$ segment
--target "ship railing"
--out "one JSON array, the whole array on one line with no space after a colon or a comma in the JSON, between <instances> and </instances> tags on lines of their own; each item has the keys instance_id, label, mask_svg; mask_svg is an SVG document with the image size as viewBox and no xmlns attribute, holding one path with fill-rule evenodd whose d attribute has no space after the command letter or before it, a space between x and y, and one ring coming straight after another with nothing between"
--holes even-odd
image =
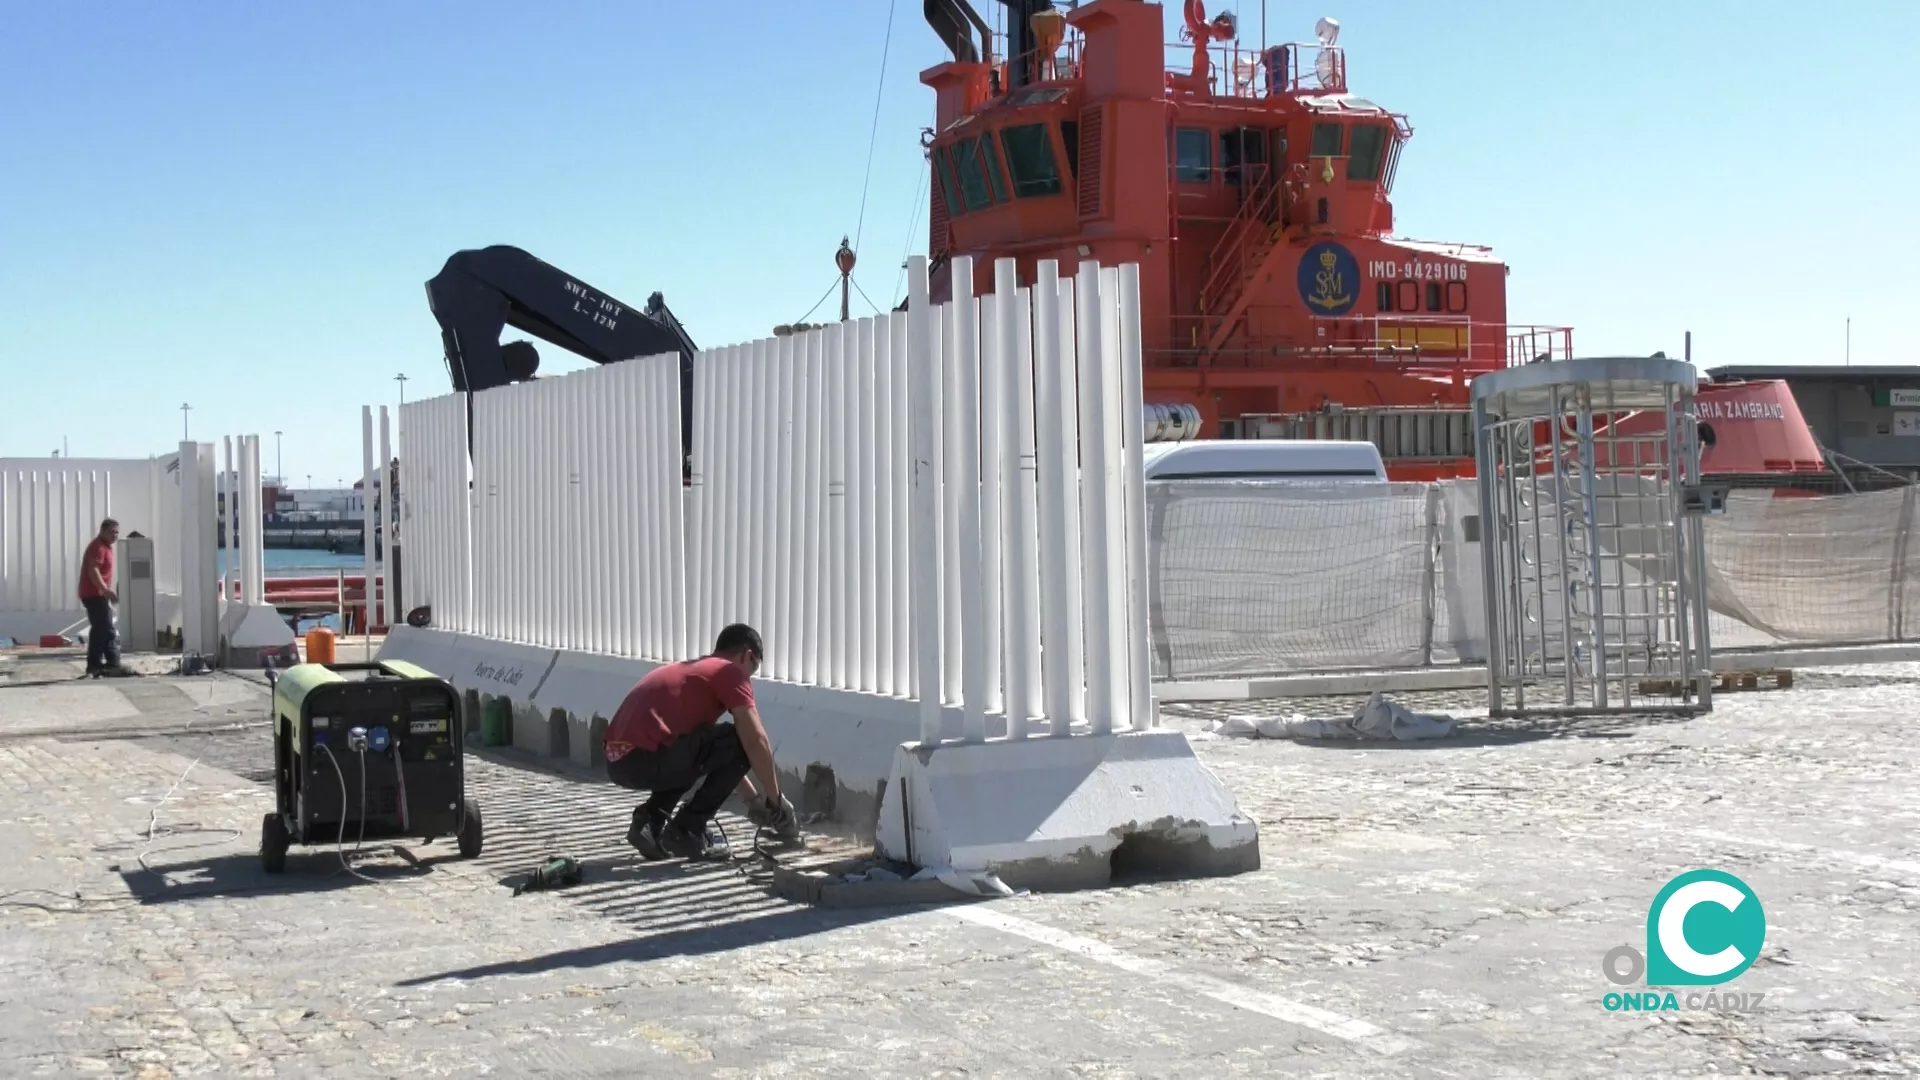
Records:
<instances>
[{"instance_id":1,"label":"ship railing","mask_svg":"<svg viewBox=\"0 0 1920 1080\"><path fill-rule=\"evenodd\" d=\"M1507 325L1506 330L1506 361L1508 366L1517 366L1530 363L1569 359L1573 357L1572 328L1534 325Z\"/></svg>"},{"instance_id":2,"label":"ship railing","mask_svg":"<svg viewBox=\"0 0 1920 1080\"><path fill-rule=\"evenodd\" d=\"M1258 99L1282 95L1340 94L1347 91L1344 51L1338 46L1329 47L1311 43L1288 43L1261 49L1236 42L1207 46L1208 69L1200 79L1214 97ZM1165 68L1170 87L1195 90L1193 66L1194 46L1190 40L1165 44Z\"/></svg>"},{"instance_id":3,"label":"ship railing","mask_svg":"<svg viewBox=\"0 0 1920 1080\"><path fill-rule=\"evenodd\" d=\"M1518 363L1543 355L1559 360L1571 355L1571 328L1481 322L1455 316L1390 315L1354 315L1311 319L1311 343L1282 345L1236 346L1208 351L1206 336L1217 316L1197 315L1174 318L1174 347L1157 355L1158 362L1171 365L1284 370L1389 370L1450 377L1458 382L1508 366L1528 347L1535 350ZM1297 324L1302 314L1297 306L1285 304L1248 304L1242 309L1247 327Z\"/></svg>"},{"instance_id":4,"label":"ship railing","mask_svg":"<svg viewBox=\"0 0 1920 1080\"><path fill-rule=\"evenodd\" d=\"M1083 47L1083 41L1078 33L1070 31L1055 50L1034 49L1008 59L999 66L999 85L1003 93L1011 84L1009 73L1019 71L1023 73L1022 88L1038 84L1080 78ZM997 35L997 47L1005 49L1004 35Z\"/></svg>"}]
</instances>

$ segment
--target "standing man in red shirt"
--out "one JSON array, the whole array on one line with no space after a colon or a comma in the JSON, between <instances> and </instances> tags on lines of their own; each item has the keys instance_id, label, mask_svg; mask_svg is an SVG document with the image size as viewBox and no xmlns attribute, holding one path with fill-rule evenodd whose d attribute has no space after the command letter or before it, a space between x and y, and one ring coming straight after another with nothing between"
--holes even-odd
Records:
<instances>
[{"instance_id":1,"label":"standing man in red shirt","mask_svg":"<svg viewBox=\"0 0 1920 1080\"><path fill-rule=\"evenodd\" d=\"M754 822L787 833L795 828L792 806L782 797L768 738L758 713L750 680L765 655L759 634L746 624L731 624L721 631L710 656L663 665L647 675L629 692L610 723L603 742L609 780L624 788L651 792L648 799L635 809L627 838L645 859L708 857L707 827L726 799L736 788L752 809ZM759 792L747 778L750 772L761 782ZM718 722L729 713L733 723Z\"/></svg>"},{"instance_id":2,"label":"standing man in red shirt","mask_svg":"<svg viewBox=\"0 0 1920 1080\"><path fill-rule=\"evenodd\" d=\"M89 617L87 676L117 675L122 672L112 607L119 600L113 588L114 568L114 548L119 532L119 522L109 517L101 522L99 531L83 553L78 595Z\"/></svg>"}]
</instances>

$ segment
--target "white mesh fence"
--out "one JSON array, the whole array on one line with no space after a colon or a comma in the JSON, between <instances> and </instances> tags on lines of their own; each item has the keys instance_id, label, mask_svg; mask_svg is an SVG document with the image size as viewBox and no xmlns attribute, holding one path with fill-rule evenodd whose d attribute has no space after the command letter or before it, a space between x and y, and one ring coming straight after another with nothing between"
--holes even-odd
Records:
<instances>
[{"instance_id":1,"label":"white mesh fence","mask_svg":"<svg viewBox=\"0 0 1920 1080\"><path fill-rule=\"evenodd\" d=\"M1431 641L1436 493L1429 484L1309 485L1253 481L1156 481L1148 485L1149 621L1154 676L1161 679L1189 679L1337 667L1398 667L1427 663Z\"/></svg>"},{"instance_id":2,"label":"white mesh fence","mask_svg":"<svg viewBox=\"0 0 1920 1080\"><path fill-rule=\"evenodd\" d=\"M1160 681L1235 678L1319 670L1396 668L1484 660L1486 636L1476 487L1471 480L1430 484L1306 485L1291 483L1184 480L1148 484L1149 615L1153 676ZM1920 554L1910 542L1916 497L1911 488L1866 494L1812 498L1776 497L1766 492L1735 492L1725 515L1706 519L1711 639L1716 651L1777 645L1900 641L1920 639ZM1621 573L1642 570L1635 553L1617 553Z\"/></svg>"}]
</instances>

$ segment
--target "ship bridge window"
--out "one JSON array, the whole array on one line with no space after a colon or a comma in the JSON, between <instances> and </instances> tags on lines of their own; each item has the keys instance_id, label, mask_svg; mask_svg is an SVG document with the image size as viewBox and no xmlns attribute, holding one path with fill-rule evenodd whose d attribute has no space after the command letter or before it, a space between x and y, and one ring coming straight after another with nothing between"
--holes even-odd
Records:
<instances>
[{"instance_id":1,"label":"ship bridge window","mask_svg":"<svg viewBox=\"0 0 1920 1080\"><path fill-rule=\"evenodd\" d=\"M1344 127L1337 123L1316 123L1313 128L1310 157L1318 158L1341 157L1343 150Z\"/></svg>"},{"instance_id":2,"label":"ship bridge window","mask_svg":"<svg viewBox=\"0 0 1920 1080\"><path fill-rule=\"evenodd\" d=\"M933 163L939 179L939 185L950 219L959 217L962 212L962 206L958 195L959 190L955 177L948 149L943 147L935 149L933 156Z\"/></svg>"},{"instance_id":3,"label":"ship bridge window","mask_svg":"<svg viewBox=\"0 0 1920 1080\"><path fill-rule=\"evenodd\" d=\"M1383 126L1372 124L1358 125L1353 129L1347 169L1347 180L1361 182L1374 182L1380 179L1384 162L1388 135L1387 129Z\"/></svg>"},{"instance_id":4,"label":"ship bridge window","mask_svg":"<svg viewBox=\"0 0 1920 1080\"><path fill-rule=\"evenodd\" d=\"M951 168L956 175L959 191L966 211L974 211L985 209L991 205L991 197L981 162L978 141L972 138L955 144L951 149L950 156Z\"/></svg>"},{"instance_id":5,"label":"ship bridge window","mask_svg":"<svg viewBox=\"0 0 1920 1080\"><path fill-rule=\"evenodd\" d=\"M990 132L981 136L978 140L981 156L991 184L993 201L996 205L1009 201L1007 186L1000 164L996 141Z\"/></svg>"},{"instance_id":6,"label":"ship bridge window","mask_svg":"<svg viewBox=\"0 0 1920 1080\"><path fill-rule=\"evenodd\" d=\"M1222 132L1220 138L1220 165L1227 183L1241 184L1243 172L1256 177L1266 163L1267 133L1260 128L1242 127Z\"/></svg>"},{"instance_id":7,"label":"ship bridge window","mask_svg":"<svg viewBox=\"0 0 1920 1080\"><path fill-rule=\"evenodd\" d=\"M1212 138L1210 130L1199 128L1180 128L1175 131L1175 173L1177 181L1185 183L1205 183L1211 179L1211 158Z\"/></svg>"},{"instance_id":8,"label":"ship bridge window","mask_svg":"<svg viewBox=\"0 0 1920 1080\"><path fill-rule=\"evenodd\" d=\"M1063 88L1048 88L1043 87L1023 90L1008 98L1008 104L1015 107L1059 101L1067 96L1068 91Z\"/></svg>"},{"instance_id":9,"label":"ship bridge window","mask_svg":"<svg viewBox=\"0 0 1920 1080\"><path fill-rule=\"evenodd\" d=\"M1046 123L1010 126L1000 133L1015 195L1022 197L1057 195L1062 191L1060 177Z\"/></svg>"}]
</instances>

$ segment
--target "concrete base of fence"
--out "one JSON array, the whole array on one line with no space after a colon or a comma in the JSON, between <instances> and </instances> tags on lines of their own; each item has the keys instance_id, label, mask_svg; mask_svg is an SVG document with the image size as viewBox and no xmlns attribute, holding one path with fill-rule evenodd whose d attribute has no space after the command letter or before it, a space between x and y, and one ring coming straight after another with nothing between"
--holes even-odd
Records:
<instances>
[{"instance_id":1,"label":"concrete base of fence","mask_svg":"<svg viewBox=\"0 0 1920 1080\"><path fill-rule=\"evenodd\" d=\"M222 619L223 662L231 666L256 667L258 653L265 650L279 650L294 643L293 630L279 612L270 606L233 604L229 606Z\"/></svg>"},{"instance_id":2,"label":"concrete base of fence","mask_svg":"<svg viewBox=\"0 0 1920 1080\"><path fill-rule=\"evenodd\" d=\"M1116 872L1190 878L1259 869L1258 826L1240 811L1227 787L1198 761L1184 735L1170 730L1113 735L897 746L881 811L878 841L880 855L916 866L992 872L1011 887L1054 889L1104 886Z\"/></svg>"},{"instance_id":3,"label":"concrete base of fence","mask_svg":"<svg viewBox=\"0 0 1920 1080\"><path fill-rule=\"evenodd\" d=\"M480 712L495 700L507 700L512 714L511 744L518 749L595 768L604 763L602 742L607 724L632 686L659 664L645 660L532 647L446 631L396 626L381 647L379 658L406 660L442 676L466 693L469 731L478 730ZM866 840L874 838L882 793L891 769L895 747L919 734L918 706L912 701L755 679L755 694L772 743L784 793L802 814L819 814Z\"/></svg>"}]
</instances>

